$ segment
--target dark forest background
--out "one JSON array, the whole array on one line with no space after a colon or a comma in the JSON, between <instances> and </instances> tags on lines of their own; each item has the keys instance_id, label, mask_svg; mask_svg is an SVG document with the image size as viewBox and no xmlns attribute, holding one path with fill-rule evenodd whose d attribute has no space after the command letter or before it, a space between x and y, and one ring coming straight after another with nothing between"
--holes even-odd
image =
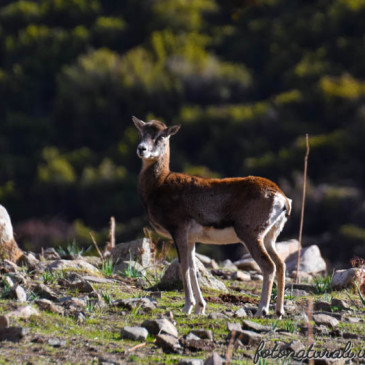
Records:
<instances>
[{"instance_id":1,"label":"dark forest background","mask_svg":"<svg viewBox=\"0 0 365 365\"><path fill-rule=\"evenodd\" d=\"M135 115L144 120L159 119L169 124L182 123L182 129L172 140L172 169L210 177L262 175L279 183L288 196L294 199L294 212L281 238L297 237L301 196L305 133L310 133L309 182L304 231L304 243L317 243L326 257L334 264L345 263L354 255L365 256L365 0L166 0L60 0L14 1L0 0L0 203L6 206L15 225L16 239L23 248L35 250L52 245L65 245L74 239L82 246L90 245L89 230L95 231L100 244L106 240L110 215L117 219L117 241L133 239L143 234L142 229L147 223L143 208L136 191L136 182L141 163L135 154L138 138L130 117Z\"/></svg>"}]
</instances>

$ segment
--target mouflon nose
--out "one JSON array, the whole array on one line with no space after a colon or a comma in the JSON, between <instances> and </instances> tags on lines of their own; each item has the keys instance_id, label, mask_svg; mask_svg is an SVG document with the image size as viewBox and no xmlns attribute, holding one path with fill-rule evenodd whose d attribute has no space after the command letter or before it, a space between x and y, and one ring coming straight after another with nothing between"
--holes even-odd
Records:
<instances>
[{"instance_id":1,"label":"mouflon nose","mask_svg":"<svg viewBox=\"0 0 365 365\"><path fill-rule=\"evenodd\" d=\"M139 145L137 148L139 153L142 154L145 150L146 152L146 146L144 145Z\"/></svg>"}]
</instances>

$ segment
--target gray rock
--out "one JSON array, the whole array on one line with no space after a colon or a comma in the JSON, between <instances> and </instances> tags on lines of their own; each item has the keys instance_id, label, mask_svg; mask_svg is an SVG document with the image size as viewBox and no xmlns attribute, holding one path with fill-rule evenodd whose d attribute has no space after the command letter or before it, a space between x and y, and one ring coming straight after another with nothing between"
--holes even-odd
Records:
<instances>
[{"instance_id":1,"label":"gray rock","mask_svg":"<svg viewBox=\"0 0 365 365\"><path fill-rule=\"evenodd\" d=\"M318 325L324 325L328 326L332 328L336 327L339 323L339 321L334 317L324 314L320 313L322 314L314 314L313 317L314 322Z\"/></svg>"},{"instance_id":2,"label":"gray rock","mask_svg":"<svg viewBox=\"0 0 365 365\"><path fill-rule=\"evenodd\" d=\"M206 268L216 269L219 267L215 260L210 258L210 257L200 254L196 253L195 256L203 263Z\"/></svg>"},{"instance_id":3,"label":"gray rock","mask_svg":"<svg viewBox=\"0 0 365 365\"><path fill-rule=\"evenodd\" d=\"M86 276L82 276L82 279L91 283L113 284L114 282L114 280L100 277L93 276L87 275Z\"/></svg>"},{"instance_id":4,"label":"gray rock","mask_svg":"<svg viewBox=\"0 0 365 365\"><path fill-rule=\"evenodd\" d=\"M53 338L51 338L47 340L48 345L49 345L56 348L62 347L66 345L66 341L61 339Z\"/></svg>"},{"instance_id":5,"label":"gray rock","mask_svg":"<svg viewBox=\"0 0 365 365\"><path fill-rule=\"evenodd\" d=\"M209 313L208 316L209 319L214 319L212 320L221 319L226 319L230 318L225 314L220 312L215 312L213 313Z\"/></svg>"},{"instance_id":6,"label":"gray rock","mask_svg":"<svg viewBox=\"0 0 365 365\"><path fill-rule=\"evenodd\" d=\"M10 318L17 318L15 319L22 318L28 318L32 316L39 316L39 311L33 307L29 305L22 307L18 307L18 308L6 314Z\"/></svg>"},{"instance_id":7,"label":"gray rock","mask_svg":"<svg viewBox=\"0 0 365 365\"><path fill-rule=\"evenodd\" d=\"M132 326L134 327L127 326L123 328L121 332L121 337L124 338L134 340L138 340L142 341L146 340L147 336L148 336L148 332L146 328L142 327Z\"/></svg>"},{"instance_id":8,"label":"gray rock","mask_svg":"<svg viewBox=\"0 0 365 365\"><path fill-rule=\"evenodd\" d=\"M133 260L141 263L141 265L145 268L151 267L153 265L151 251L151 243L148 238L144 238L128 242L118 244L113 248L111 252L111 256L114 262L117 263L119 262Z\"/></svg>"},{"instance_id":9,"label":"gray rock","mask_svg":"<svg viewBox=\"0 0 365 365\"><path fill-rule=\"evenodd\" d=\"M58 298L54 291L52 290L47 286L43 284L38 284L33 287L33 291L42 298L45 298L51 300L57 300Z\"/></svg>"},{"instance_id":10,"label":"gray rock","mask_svg":"<svg viewBox=\"0 0 365 365\"><path fill-rule=\"evenodd\" d=\"M16 264L9 260L5 259L1 260L0 261L0 272L3 273L7 273L11 272L14 273L18 272L18 267Z\"/></svg>"},{"instance_id":11,"label":"gray rock","mask_svg":"<svg viewBox=\"0 0 365 365\"><path fill-rule=\"evenodd\" d=\"M346 318L347 322L352 323L360 323L364 321L360 318L356 317L348 317Z\"/></svg>"},{"instance_id":12,"label":"gray rock","mask_svg":"<svg viewBox=\"0 0 365 365\"><path fill-rule=\"evenodd\" d=\"M250 281L251 279L251 275L249 273L239 270L232 273L231 277L232 280L245 281Z\"/></svg>"},{"instance_id":13,"label":"gray rock","mask_svg":"<svg viewBox=\"0 0 365 365\"><path fill-rule=\"evenodd\" d=\"M143 298L132 298L116 300L112 302L113 307L114 306L121 307L130 310L134 309L138 307L143 310L147 312L151 311L156 308L156 300L153 298L149 298L145 297Z\"/></svg>"},{"instance_id":14,"label":"gray rock","mask_svg":"<svg viewBox=\"0 0 365 365\"><path fill-rule=\"evenodd\" d=\"M22 327L13 327L1 328L0 326L0 341L4 341L19 342L29 331L29 330Z\"/></svg>"},{"instance_id":15,"label":"gray rock","mask_svg":"<svg viewBox=\"0 0 365 365\"><path fill-rule=\"evenodd\" d=\"M230 339L234 332L234 337L235 339L239 339L244 345L255 345L259 344L262 339L261 335L253 331L247 330L243 330L239 331L231 332L228 338Z\"/></svg>"},{"instance_id":16,"label":"gray rock","mask_svg":"<svg viewBox=\"0 0 365 365\"><path fill-rule=\"evenodd\" d=\"M326 311L330 312L331 310L331 304L327 302L323 301L316 301L314 304L313 309L316 311Z\"/></svg>"},{"instance_id":17,"label":"gray rock","mask_svg":"<svg viewBox=\"0 0 365 365\"><path fill-rule=\"evenodd\" d=\"M122 273L122 274L126 273L130 270L132 271L134 275L143 276L146 272L146 270L142 265L135 261L131 260L127 261L124 261L118 262L114 268L114 273Z\"/></svg>"},{"instance_id":18,"label":"gray rock","mask_svg":"<svg viewBox=\"0 0 365 365\"><path fill-rule=\"evenodd\" d=\"M34 270L38 267L39 261L32 253L24 253L23 255L18 262L19 266L25 266L29 269L27 270Z\"/></svg>"},{"instance_id":19,"label":"gray rock","mask_svg":"<svg viewBox=\"0 0 365 365\"><path fill-rule=\"evenodd\" d=\"M70 271L81 272L86 273L93 276L101 276L100 272L97 268L83 260L84 259L79 259L77 260L57 260L50 263L46 268L46 270L51 271L55 270L58 271Z\"/></svg>"},{"instance_id":20,"label":"gray rock","mask_svg":"<svg viewBox=\"0 0 365 365\"><path fill-rule=\"evenodd\" d=\"M285 261L289 256L297 252L299 248L299 241L296 239L291 239L291 240L279 242L276 242L276 249L281 259Z\"/></svg>"},{"instance_id":21,"label":"gray rock","mask_svg":"<svg viewBox=\"0 0 365 365\"><path fill-rule=\"evenodd\" d=\"M169 290L182 289L183 286L181 278L181 274L179 266L178 260L176 259L169 265L164 275L161 280L157 285L158 289L163 290ZM201 287L206 288L218 290L222 292L229 292L224 284L224 283L214 277L204 266L198 259L196 259L197 273L198 281Z\"/></svg>"},{"instance_id":22,"label":"gray rock","mask_svg":"<svg viewBox=\"0 0 365 365\"><path fill-rule=\"evenodd\" d=\"M213 334L211 330L207 330L200 329L196 330L192 330L191 333L197 336L202 339L214 340L213 339Z\"/></svg>"},{"instance_id":23,"label":"gray rock","mask_svg":"<svg viewBox=\"0 0 365 365\"><path fill-rule=\"evenodd\" d=\"M237 270L237 269L236 265L233 264L231 260L227 259L223 261L220 266L226 269L233 271Z\"/></svg>"},{"instance_id":24,"label":"gray rock","mask_svg":"<svg viewBox=\"0 0 365 365\"><path fill-rule=\"evenodd\" d=\"M171 353L178 353L181 351L181 347L177 338L177 337L171 335L165 334L160 334L156 336L156 340L155 344L163 349L164 352Z\"/></svg>"},{"instance_id":25,"label":"gray rock","mask_svg":"<svg viewBox=\"0 0 365 365\"><path fill-rule=\"evenodd\" d=\"M264 326L258 323L251 321L247 320L243 320L242 323L242 327L244 330L248 330L258 332L269 332L271 329L272 328L268 326Z\"/></svg>"},{"instance_id":26,"label":"gray rock","mask_svg":"<svg viewBox=\"0 0 365 365\"><path fill-rule=\"evenodd\" d=\"M62 286L68 289L80 291L78 292L83 293L91 293L95 292L95 290L93 286L88 281L84 281L70 282L69 281L65 279L61 279L59 282Z\"/></svg>"},{"instance_id":27,"label":"gray rock","mask_svg":"<svg viewBox=\"0 0 365 365\"><path fill-rule=\"evenodd\" d=\"M13 281L8 275L4 277L4 284L10 288L13 288L15 285L14 281Z\"/></svg>"},{"instance_id":28,"label":"gray rock","mask_svg":"<svg viewBox=\"0 0 365 365\"><path fill-rule=\"evenodd\" d=\"M160 334L164 334L171 335L177 338L178 336L178 332L176 328L171 322L164 318L162 319L145 320L142 324L142 327L146 328L150 334L155 335Z\"/></svg>"},{"instance_id":29,"label":"gray rock","mask_svg":"<svg viewBox=\"0 0 365 365\"><path fill-rule=\"evenodd\" d=\"M63 315L64 313L64 309L61 307L57 305L56 305L49 300L47 299L36 299L35 302L41 310L47 311L49 312L58 314Z\"/></svg>"},{"instance_id":30,"label":"gray rock","mask_svg":"<svg viewBox=\"0 0 365 365\"><path fill-rule=\"evenodd\" d=\"M299 271L311 274L323 273L326 272L327 267L325 261L321 255L320 248L316 245L312 245L301 250L300 260ZM286 260L286 269L289 273L297 269L297 262L298 252L290 255Z\"/></svg>"},{"instance_id":31,"label":"gray rock","mask_svg":"<svg viewBox=\"0 0 365 365\"><path fill-rule=\"evenodd\" d=\"M233 331L241 331L242 329L241 325L240 324L240 323L235 322L233 323L227 322L227 327L228 331L232 332Z\"/></svg>"},{"instance_id":32,"label":"gray rock","mask_svg":"<svg viewBox=\"0 0 365 365\"><path fill-rule=\"evenodd\" d=\"M200 340L200 337L199 337L191 332L189 332L190 333L186 336L186 340L188 341L193 340Z\"/></svg>"},{"instance_id":33,"label":"gray rock","mask_svg":"<svg viewBox=\"0 0 365 365\"><path fill-rule=\"evenodd\" d=\"M5 315L0 315L0 328L5 328L9 327L10 323L9 325L9 318Z\"/></svg>"},{"instance_id":34,"label":"gray rock","mask_svg":"<svg viewBox=\"0 0 365 365\"><path fill-rule=\"evenodd\" d=\"M178 365L203 365L203 360L201 359L183 359L178 362Z\"/></svg>"},{"instance_id":35,"label":"gray rock","mask_svg":"<svg viewBox=\"0 0 365 365\"><path fill-rule=\"evenodd\" d=\"M286 344L281 347L282 350L290 350L294 352L295 353L297 353L302 350L305 350L305 346L299 341L294 340L289 343Z\"/></svg>"},{"instance_id":36,"label":"gray rock","mask_svg":"<svg viewBox=\"0 0 365 365\"><path fill-rule=\"evenodd\" d=\"M332 289L341 289L351 287L355 287L355 281L356 283L358 279L363 281L359 283L360 287L364 282L365 274L365 269L361 268L349 268L351 269L341 270L336 270L332 278L331 285Z\"/></svg>"},{"instance_id":37,"label":"gray rock","mask_svg":"<svg viewBox=\"0 0 365 365\"><path fill-rule=\"evenodd\" d=\"M339 308L341 310L345 310L350 309L350 304L346 301L341 299L333 298L332 298L331 302L331 306Z\"/></svg>"},{"instance_id":38,"label":"gray rock","mask_svg":"<svg viewBox=\"0 0 365 365\"><path fill-rule=\"evenodd\" d=\"M11 290L11 291L9 295L12 299L13 298L17 299L20 302L26 302L27 300L27 295L24 289L19 285L15 285Z\"/></svg>"},{"instance_id":39,"label":"gray rock","mask_svg":"<svg viewBox=\"0 0 365 365\"><path fill-rule=\"evenodd\" d=\"M259 274L255 274L251 276L251 280L256 281L263 281L263 275Z\"/></svg>"},{"instance_id":40,"label":"gray rock","mask_svg":"<svg viewBox=\"0 0 365 365\"><path fill-rule=\"evenodd\" d=\"M249 253L247 253L239 260L234 262L234 264L238 269L246 271L250 271L261 272L261 270L256 262L251 256Z\"/></svg>"},{"instance_id":41,"label":"gray rock","mask_svg":"<svg viewBox=\"0 0 365 365\"><path fill-rule=\"evenodd\" d=\"M204 365L224 365L226 361L225 360L225 359L221 357L218 353L214 352L210 357L208 357L204 363Z\"/></svg>"},{"instance_id":42,"label":"gray rock","mask_svg":"<svg viewBox=\"0 0 365 365\"><path fill-rule=\"evenodd\" d=\"M240 308L235 311L233 316L236 318L243 318L247 317L247 313L244 308L240 307L242 308Z\"/></svg>"},{"instance_id":43,"label":"gray rock","mask_svg":"<svg viewBox=\"0 0 365 365\"><path fill-rule=\"evenodd\" d=\"M60 260L61 258L57 251L54 248L50 247L43 251L43 257L47 260Z\"/></svg>"}]
</instances>

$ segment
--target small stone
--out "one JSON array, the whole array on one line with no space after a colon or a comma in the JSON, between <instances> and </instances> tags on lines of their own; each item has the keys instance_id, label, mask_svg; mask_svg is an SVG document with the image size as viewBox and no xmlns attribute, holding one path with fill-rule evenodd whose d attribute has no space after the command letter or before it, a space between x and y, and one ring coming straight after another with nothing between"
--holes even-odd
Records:
<instances>
[{"instance_id":1,"label":"small stone","mask_svg":"<svg viewBox=\"0 0 365 365\"><path fill-rule=\"evenodd\" d=\"M9 327L9 318L5 315L0 315L0 328L5 328Z\"/></svg>"},{"instance_id":2,"label":"small stone","mask_svg":"<svg viewBox=\"0 0 365 365\"><path fill-rule=\"evenodd\" d=\"M138 340L143 341L147 339L148 333L147 329L143 327L139 327L135 326L133 327L127 326L123 328L121 332L121 337L133 340Z\"/></svg>"},{"instance_id":3,"label":"small stone","mask_svg":"<svg viewBox=\"0 0 365 365\"><path fill-rule=\"evenodd\" d=\"M335 298L332 298L331 302L331 306L339 308L341 310L345 310L350 309L350 306L348 302L344 300Z\"/></svg>"},{"instance_id":4,"label":"small stone","mask_svg":"<svg viewBox=\"0 0 365 365\"><path fill-rule=\"evenodd\" d=\"M8 317L11 318L28 318L34 315L35 316L39 316L39 311L31 306L30 305L26 305L28 306L20 307L7 314Z\"/></svg>"},{"instance_id":5,"label":"small stone","mask_svg":"<svg viewBox=\"0 0 365 365\"><path fill-rule=\"evenodd\" d=\"M100 277L93 276L87 275L82 277L83 280L92 283L113 284L114 282L114 280Z\"/></svg>"},{"instance_id":6,"label":"small stone","mask_svg":"<svg viewBox=\"0 0 365 365\"><path fill-rule=\"evenodd\" d=\"M357 317L347 317L346 320L350 323L358 323L362 322L362 319Z\"/></svg>"},{"instance_id":7,"label":"small stone","mask_svg":"<svg viewBox=\"0 0 365 365\"><path fill-rule=\"evenodd\" d=\"M170 353L168 352L176 353L180 352L181 348L177 337L171 335L165 334L160 334L156 336L156 345L162 348L164 352Z\"/></svg>"},{"instance_id":8,"label":"small stone","mask_svg":"<svg viewBox=\"0 0 365 365\"><path fill-rule=\"evenodd\" d=\"M227 322L227 327L228 331L232 332L233 331L241 331L242 329L241 325L239 325L241 324L236 322L234 323Z\"/></svg>"},{"instance_id":9,"label":"small stone","mask_svg":"<svg viewBox=\"0 0 365 365\"><path fill-rule=\"evenodd\" d=\"M318 325L320 326L315 326L314 329L313 328L315 334L320 335L329 335L330 331L328 327L324 325Z\"/></svg>"},{"instance_id":10,"label":"small stone","mask_svg":"<svg viewBox=\"0 0 365 365\"><path fill-rule=\"evenodd\" d=\"M166 334L171 335L177 338L178 336L178 332L176 328L171 322L164 318L162 319L147 320L142 323L142 327L146 328L150 334L154 335L161 334Z\"/></svg>"},{"instance_id":11,"label":"small stone","mask_svg":"<svg viewBox=\"0 0 365 365\"><path fill-rule=\"evenodd\" d=\"M45 298L51 300L56 300L58 299L56 294L47 286L43 284L37 284L37 285L33 287L33 291L42 298Z\"/></svg>"},{"instance_id":12,"label":"small stone","mask_svg":"<svg viewBox=\"0 0 365 365\"><path fill-rule=\"evenodd\" d=\"M80 282L70 283L69 282L68 288L70 289L77 290L81 293L90 293L95 292L94 288L90 282L86 281L78 281Z\"/></svg>"},{"instance_id":13,"label":"small stone","mask_svg":"<svg viewBox=\"0 0 365 365\"><path fill-rule=\"evenodd\" d=\"M226 363L225 359L221 357L218 353L214 352L212 355L205 360L204 365L224 365Z\"/></svg>"},{"instance_id":14,"label":"small stone","mask_svg":"<svg viewBox=\"0 0 365 365\"><path fill-rule=\"evenodd\" d=\"M39 260L31 253L24 253L23 255L18 262L19 265L21 266L25 266L29 269L27 270L35 270L37 267L39 263Z\"/></svg>"},{"instance_id":15,"label":"small stone","mask_svg":"<svg viewBox=\"0 0 365 365\"><path fill-rule=\"evenodd\" d=\"M50 338L52 339L49 339L47 343L51 346L57 348L62 347L66 345L66 341L64 340L59 339L55 338Z\"/></svg>"},{"instance_id":16,"label":"small stone","mask_svg":"<svg viewBox=\"0 0 365 365\"><path fill-rule=\"evenodd\" d=\"M68 271L83 272L89 274L87 275L96 276L101 276L101 274L99 270L95 267L82 259L77 259L79 260L57 260L50 263L46 268L46 270L51 271L55 270L58 271Z\"/></svg>"},{"instance_id":17,"label":"small stone","mask_svg":"<svg viewBox=\"0 0 365 365\"><path fill-rule=\"evenodd\" d=\"M222 267L229 270L233 271L237 270L237 267L233 264L231 260L227 259L225 260L221 263L221 267Z\"/></svg>"},{"instance_id":18,"label":"small stone","mask_svg":"<svg viewBox=\"0 0 365 365\"><path fill-rule=\"evenodd\" d=\"M231 277L232 280L245 281L250 281L251 279L251 275L249 273L239 270L232 273Z\"/></svg>"},{"instance_id":19,"label":"small stone","mask_svg":"<svg viewBox=\"0 0 365 365\"><path fill-rule=\"evenodd\" d=\"M0 326L0 341L6 341L17 342L21 340L29 331L29 330L22 327L7 327L1 328Z\"/></svg>"},{"instance_id":20,"label":"small stone","mask_svg":"<svg viewBox=\"0 0 365 365\"><path fill-rule=\"evenodd\" d=\"M323 301L318 301L314 303L314 307L313 305L315 311L325 311L330 312L331 310L331 304L327 302Z\"/></svg>"},{"instance_id":21,"label":"small stone","mask_svg":"<svg viewBox=\"0 0 365 365\"><path fill-rule=\"evenodd\" d=\"M329 326L332 328L336 327L339 323L339 321L335 318L326 314L314 314L313 317L313 319L317 325L321 325L322 324L328 326Z\"/></svg>"},{"instance_id":22,"label":"small stone","mask_svg":"<svg viewBox=\"0 0 365 365\"><path fill-rule=\"evenodd\" d=\"M178 365L203 365L203 360L201 359L183 359L178 362Z\"/></svg>"},{"instance_id":23,"label":"small stone","mask_svg":"<svg viewBox=\"0 0 365 365\"><path fill-rule=\"evenodd\" d=\"M60 260L61 258L60 256L54 248L50 247L43 251L43 257L47 260Z\"/></svg>"},{"instance_id":24,"label":"small stone","mask_svg":"<svg viewBox=\"0 0 365 365\"><path fill-rule=\"evenodd\" d=\"M195 334L197 336L202 339L214 340L213 339L213 334L211 330L207 330L199 329L197 330L192 330L191 333Z\"/></svg>"},{"instance_id":25,"label":"small stone","mask_svg":"<svg viewBox=\"0 0 365 365\"><path fill-rule=\"evenodd\" d=\"M197 336L191 332L186 336L186 340L188 341L195 340L200 340L200 337Z\"/></svg>"},{"instance_id":26,"label":"small stone","mask_svg":"<svg viewBox=\"0 0 365 365\"><path fill-rule=\"evenodd\" d=\"M259 274L255 274L251 276L251 280L256 281L263 281L263 275Z\"/></svg>"},{"instance_id":27,"label":"small stone","mask_svg":"<svg viewBox=\"0 0 365 365\"><path fill-rule=\"evenodd\" d=\"M239 309L235 311L233 316L236 318L243 318L247 317L247 313L244 308L239 308Z\"/></svg>"},{"instance_id":28,"label":"small stone","mask_svg":"<svg viewBox=\"0 0 365 365\"><path fill-rule=\"evenodd\" d=\"M262 336L257 333L253 331L247 330L240 330L242 331L238 331L234 332L235 339L240 339L241 342L245 345L256 345L261 341L262 337ZM233 332L231 332L228 338L229 340L233 333Z\"/></svg>"},{"instance_id":29,"label":"small stone","mask_svg":"<svg viewBox=\"0 0 365 365\"><path fill-rule=\"evenodd\" d=\"M355 282L359 280L363 280L359 284L360 288L363 283L364 283L365 277L365 269L363 268L349 268L351 269L341 270L337 270L332 277L331 286L334 289L341 289L349 287L355 287Z\"/></svg>"},{"instance_id":30,"label":"small stone","mask_svg":"<svg viewBox=\"0 0 365 365\"><path fill-rule=\"evenodd\" d=\"M271 329L272 328L268 326L264 326L258 323L252 321L246 320L245 319L242 323L242 327L244 330L248 330L258 332L269 332Z\"/></svg>"},{"instance_id":31,"label":"small stone","mask_svg":"<svg viewBox=\"0 0 365 365\"><path fill-rule=\"evenodd\" d=\"M24 289L19 285L17 285L13 287L10 294L10 297L15 298L20 302L26 302L27 300L27 295Z\"/></svg>"},{"instance_id":32,"label":"small stone","mask_svg":"<svg viewBox=\"0 0 365 365\"><path fill-rule=\"evenodd\" d=\"M5 260L0 260L0 273L7 273L11 272L14 273L18 272L18 266L10 260L4 259Z\"/></svg>"},{"instance_id":33,"label":"small stone","mask_svg":"<svg viewBox=\"0 0 365 365\"><path fill-rule=\"evenodd\" d=\"M217 312L213 313L209 313L208 318L211 319L215 320L218 319L226 319L230 318L226 315L220 312Z\"/></svg>"},{"instance_id":34,"label":"small stone","mask_svg":"<svg viewBox=\"0 0 365 365\"><path fill-rule=\"evenodd\" d=\"M56 305L49 300L47 299L39 299L35 300L35 302L39 307L40 309L54 313L62 315L64 314L64 312L63 308L57 305Z\"/></svg>"},{"instance_id":35,"label":"small stone","mask_svg":"<svg viewBox=\"0 0 365 365\"><path fill-rule=\"evenodd\" d=\"M113 301L112 305L115 306L125 308L130 310L134 309L138 307L144 311L149 312L156 308L156 300L152 298L148 298L147 297L143 298L134 298L122 299Z\"/></svg>"},{"instance_id":36,"label":"small stone","mask_svg":"<svg viewBox=\"0 0 365 365\"><path fill-rule=\"evenodd\" d=\"M8 286L9 288L13 288L15 285L14 281L8 276L5 276L4 281L5 286Z\"/></svg>"},{"instance_id":37,"label":"small stone","mask_svg":"<svg viewBox=\"0 0 365 365\"><path fill-rule=\"evenodd\" d=\"M346 339L359 339L360 336L359 335L355 333L350 333L346 332L344 333L343 334L343 338Z\"/></svg>"},{"instance_id":38,"label":"small stone","mask_svg":"<svg viewBox=\"0 0 365 365\"><path fill-rule=\"evenodd\" d=\"M305 350L305 346L299 341L295 341L295 340L288 343L286 344L281 347L282 350L289 350L295 353L297 353L301 350Z\"/></svg>"}]
</instances>

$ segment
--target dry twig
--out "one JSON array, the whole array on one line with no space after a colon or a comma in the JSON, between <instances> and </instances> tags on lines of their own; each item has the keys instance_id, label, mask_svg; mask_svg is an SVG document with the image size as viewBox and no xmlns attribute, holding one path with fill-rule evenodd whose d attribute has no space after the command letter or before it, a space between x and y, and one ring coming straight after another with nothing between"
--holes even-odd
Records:
<instances>
[{"instance_id":1,"label":"dry twig","mask_svg":"<svg viewBox=\"0 0 365 365\"><path fill-rule=\"evenodd\" d=\"M305 202L306 190L308 159L309 154L310 150L309 143L309 138L307 133L306 136L306 152L304 160L304 165L303 184L302 199L300 224L299 235L298 242L299 240L298 249L297 265L296 276L296 283L299 283L299 271L300 259L302 244L302 233L303 229L304 213Z\"/></svg>"},{"instance_id":2,"label":"dry twig","mask_svg":"<svg viewBox=\"0 0 365 365\"><path fill-rule=\"evenodd\" d=\"M139 348L146 346L147 343L145 342L138 344L127 350L125 351L129 353L134 351Z\"/></svg>"},{"instance_id":3,"label":"dry twig","mask_svg":"<svg viewBox=\"0 0 365 365\"><path fill-rule=\"evenodd\" d=\"M96 241L93 233L91 232L89 232L89 234L94 245L101 259L104 260L104 257L99 248Z\"/></svg>"}]
</instances>

